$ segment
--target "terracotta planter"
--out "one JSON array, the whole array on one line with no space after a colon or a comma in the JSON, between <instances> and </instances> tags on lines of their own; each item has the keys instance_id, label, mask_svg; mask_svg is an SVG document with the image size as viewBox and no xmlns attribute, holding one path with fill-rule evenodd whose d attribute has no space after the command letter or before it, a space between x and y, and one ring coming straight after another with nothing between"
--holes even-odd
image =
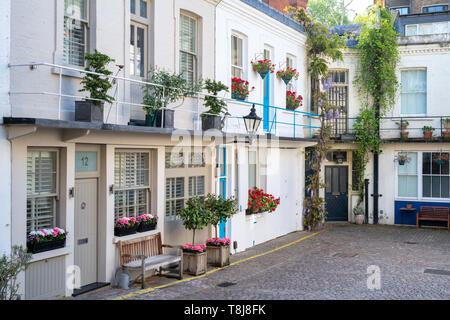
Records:
<instances>
[{"instance_id":1,"label":"terracotta planter","mask_svg":"<svg viewBox=\"0 0 450 320\"><path fill-rule=\"evenodd\" d=\"M401 131L400 134L401 139L403 140L407 140L409 135L409 132L405 131Z\"/></svg>"},{"instance_id":2,"label":"terracotta planter","mask_svg":"<svg viewBox=\"0 0 450 320\"><path fill-rule=\"evenodd\" d=\"M443 138L446 140L450 140L450 130L446 131L443 131Z\"/></svg>"},{"instance_id":3,"label":"terracotta planter","mask_svg":"<svg viewBox=\"0 0 450 320\"><path fill-rule=\"evenodd\" d=\"M424 137L425 139L430 140L432 139L433 133L432 131L425 131L424 133L423 131Z\"/></svg>"},{"instance_id":4,"label":"terracotta planter","mask_svg":"<svg viewBox=\"0 0 450 320\"><path fill-rule=\"evenodd\" d=\"M408 204L407 203L406 208L410 210L411 208L412 210L412 204Z\"/></svg>"},{"instance_id":5,"label":"terracotta planter","mask_svg":"<svg viewBox=\"0 0 450 320\"><path fill-rule=\"evenodd\" d=\"M207 246L207 263L213 266L220 267L226 266L230 264L230 251L229 246Z\"/></svg>"},{"instance_id":6,"label":"terracotta planter","mask_svg":"<svg viewBox=\"0 0 450 320\"><path fill-rule=\"evenodd\" d=\"M363 224L365 219L365 215L363 214L357 214L359 215L355 215L355 220L356 224L361 225Z\"/></svg>"},{"instance_id":7,"label":"terracotta planter","mask_svg":"<svg viewBox=\"0 0 450 320\"><path fill-rule=\"evenodd\" d=\"M207 252L199 253L197 253L183 252L183 272L195 276L200 275L205 273L207 269Z\"/></svg>"}]
</instances>

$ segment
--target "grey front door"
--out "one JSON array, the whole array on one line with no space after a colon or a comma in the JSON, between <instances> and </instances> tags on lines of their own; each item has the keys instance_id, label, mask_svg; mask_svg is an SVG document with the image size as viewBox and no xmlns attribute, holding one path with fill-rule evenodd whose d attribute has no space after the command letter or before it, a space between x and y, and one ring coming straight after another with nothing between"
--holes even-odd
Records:
<instances>
[{"instance_id":1,"label":"grey front door","mask_svg":"<svg viewBox=\"0 0 450 320\"><path fill-rule=\"evenodd\" d=\"M81 282L81 286L97 282L97 210L98 206L97 199L97 179L78 179L75 184L75 265L80 268Z\"/></svg>"},{"instance_id":2,"label":"grey front door","mask_svg":"<svg viewBox=\"0 0 450 320\"><path fill-rule=\"evenodd\" d=\"M325 192L326 209L328 213L326 221L348 221L348 166L325 166L325 182L327 186Z\"/></svg>"}]
</instances>

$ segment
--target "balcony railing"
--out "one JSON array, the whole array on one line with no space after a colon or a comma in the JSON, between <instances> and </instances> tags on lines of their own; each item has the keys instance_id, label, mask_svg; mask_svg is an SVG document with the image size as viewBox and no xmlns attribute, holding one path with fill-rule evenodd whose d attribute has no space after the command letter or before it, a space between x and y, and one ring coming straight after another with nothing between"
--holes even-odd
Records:
<instances>
[{"instance_id":1,"label":"balcony railing","mask_svg":"<svg viewBox=\"0 0 450 320\"><path fill-rule=\"evenodd\" d=\"M434 128L432 141L440 141L444 139L444 132L450 131L450 127L445 126L450 126L450 122L446 122L446 119L450 119L450 115L443 115L441 116L412 116L390 117L382 117L380 120L380 137L384 140L394 140L421 141L425 140L423 133L423 129L425 126ZM332 137L338 139L339 139L346 135L354 135L353 126L357 118L348 118L348 129L344 130L339 128L338 126L333 127ZM400 133L402 132L408 132L407 135Z\"/></svg>"},{"instance_id":2,"label":"balcony railing","mask_svg":"<svg viewBox=\"0 0 450 320\"><path fill-rule=\"evenodd\" d=\"M138 93L146 86L155 86L162 87L161 85L136 79L119 76L121 69L114 75L107 76L93 72L50 63L26 63L24 64L10 64L9 67L13 69L21 69L15 78L24 80L13 82L13 90L9 93L13 97L18 97L11 100L12 108L12 117L28 117L64 120L73 120L68 114L73 113L75 100L83 100L88 97L78 93L80 79L86 74L100 75L109 79L114 86L109 93L114 99L111 104L105 103L105 123L116 124L128 124L133 116L130 108L138 108L142 118L144 114L142 110L146 105L138 102L141 98ZM284 109L279 107L252 102L232 99L225 97L216 97L227 102L230 115L225 122L223 130L228 133L246 133L242 117L249 113L251 105L255 105L258 114L263 120L264 125L261 125L258 134L269 133L276 136L295 138L311 138L318 127L314 125L318 115L301 111ZM206 114L203 105L204 97L210 95L203 93L199 93L194 96L188 97L180 104L175 103L166 107L161 111L170 110L175 110L175 114L182 114L183 121L175 122L176 129L201 130L201 114ZM20 97L40 96L47 97L47 100L37 102L37 98L20 99ZM37 68L46 68L53 74L50 78L48 73L36 72ZM21 72L28 67L30 73ZM77 78L67 78L68 74ZM28 90L33 87L38 90Z\"/></svg>"}]
</instances>

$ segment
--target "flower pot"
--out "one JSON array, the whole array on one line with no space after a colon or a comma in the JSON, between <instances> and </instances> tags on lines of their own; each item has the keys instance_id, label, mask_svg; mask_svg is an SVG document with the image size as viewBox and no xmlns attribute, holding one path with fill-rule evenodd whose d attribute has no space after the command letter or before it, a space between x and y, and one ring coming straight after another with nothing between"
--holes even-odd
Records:
<instances>
[{"instance_id":1,"label":"flower pot","mask_svg":"<svg viewBox=\"0 0 450 320\"><path fill-rule=\"evenodd\" d=\"M207 246L207 261L210 265L218 267L222 267L230 264L230 246Z\"/></svg>"},{"instance_id":2,"label":"flower pot","mask_svg":"<svg viewBox=\"0 0 450 320\"><path fill-rule=\"evenodd\" d=\"M95 104L94 102L89 100L84 101L75 101L75 121L77 121L103 123L103 104L99 105Z\"/></svg>"},{"instance_id":3,"label":"flower pot","mask_svg":"<svg viewBox=\"0 0 450 320\"><path fill-rule=\"evenodd\" d=\"M145 117L145 125L149 127L161 127L161 125L163 110L157 110L150 113L147 113ZM163 127L166 128L174 128L174 110L169 110L165 109L164 112L164 116Z\"/></svg>"},{"instance_id":4,"label":"flower pot","mask_svg":"<svg viewBox=\"0 0 450 320\"><path fill-rule=\"evenodd\" d=\"M446 131L443 131L443 136L444 140L450 140L450 130Z\"/></svg>"},{"instance_id":5,"label":"flower pot","mask_svg":"<svg viewBox=\"0 0 450 320\"><path fill-rule=\"evenodd\" d=\"M118 237L126 236L128 235L135 234L139 225L136 225L130 228L119 228L115 227L114 230L114 235Z\"/></svg>"},{"instance_id":6,"label":"flower pot","mask_svg":"<svg viewBox=\"0 0 450 320\"><path fill-rule=\"evenodd\" d=\"M425 139L430 140L432 139L433 133L432 131L425 131L424 133L423 131L424 137Z\"/></svg>"},{"instance_id":7,"label":"flower pot","mask_svg":"<svg viewBox=\"0 0 450 320\"><path fill-rule=\"evenodd\" d=\"M405 131L401 131L400 133L400 137L403 141L404 140L408 139L409 133L410 132Z\"/></svg>"},{"instance_id":8,"label":"flower pot","mask_svg":"<svg viewBox=\"0 0 450 320\"><path fill-rule=\"evenodd\" d=\"M412 210L412 204L408 204L407 203L406 208L410 210L411 208Z\"/></svg>"},{"instance_id":9,"label":"flower pot","mask_svg":"<svg viewBox=\"0 0 450 320\"><path fill-rule=\"evenodd\" d=\"M356 224L361 225L363 224L365 219L365 215L363 214L358 214L360 215L355 215L355 220Z\"/></svg>"},{"instance_id":10,"label":"flower pot","mask_svg":"<svg viewBox=\"0 0 450 320\"><path fill-rule=\"evenodd\" d=\"M221 130L222 128L222 124L221 117L216 115L207 115L202 117L202 130L205 131L206 131L210 129L214 129Z\"/></svg>"},{"instance_id":11,"label":"flower pot","mask_svg":"<svg viewBox=\"0 0 450 320\"><path fill-rule=\"evenodd\" d=\"M448 121L443 121L443 123L442 124L444 129L446 129L450 130L450 121L446 122Z\"/></svg>"},{"instance_id":12,"label":"flower pot","mask_svg":"<svg viewBox=\"0 0 450 320\"><path fill-rule=\"evenodd\" d=\"M207 269L207 252L199 253L197 253L183 252L183 272L195 276L200 275L205 273Z\"/></svg>"},{"instance_id":13,"label":"flower pot","mask_svg":"<svg viewBox=\"0 0 450 320\"><path fill-rule=\"evenodd\" d=\"M156 228L157 223L141 223L138 225L137 232L145 232L155 230Z\"/></svg>"},{"instance_id":14,"label":"flower pot","mask_svg":"<svg viewBox=\"0 0 450 320\"><path fill-rule=\"evenodd\" d=\"M245 101L247 99L247 95L243 94L240 94L232 93L232 99L235 99Z\"/></svg>"},{"instance_id":15,"label":"flower pot","mask_svg":"<svg viewBox=\"0 0 450 320\"><path fill-rule=\"evenodd\" d=\"M27 242L27 246L28 252L30 252L34 254L37 253L48 251L65 247L65 245L66 239L56 239L54 240L49 241L31 242Z\"/></svg>"},{"instance_id":16,"label":"flower pot","mask_svg":"<svg viewBox=\"0 0 450 320\"><path fill-rule=\"evenodd\" d=\"M284 76L283 78L282 76L282 79L287 86L292 79L292 77L288 77Z\"/></svg>"},{"instance_id":17,"label":"flower pot","mask_svg":"<svg viewBox=\"0 0 450 320\"><path fill-rule=\"evenodd\" d=\"M286 105L286 109L292 110L296 110L298 108L296 106L290 105Z\"/></svg>"}]
</instances>

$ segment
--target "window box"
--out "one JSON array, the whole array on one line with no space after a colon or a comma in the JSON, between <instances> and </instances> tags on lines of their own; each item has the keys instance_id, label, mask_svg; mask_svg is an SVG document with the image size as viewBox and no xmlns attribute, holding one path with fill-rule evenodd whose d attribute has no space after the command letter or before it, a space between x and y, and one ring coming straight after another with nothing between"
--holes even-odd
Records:
<instances>
[{"instance_id":1,"label":"window box","mask_svg":"<svg viewBox=\"0 0 450 320\"><path fill-rule=\"evenodd\" d=\"M212 115L206 115L202 117L202 130L205 131L209 130L210 129L214 129L221 130L222 128L222 123L221 118L220 116Z\"/></svg>"},{"instance_id":2,"label":"window box","mask_svg":"<svg viewBox=\"0 0 450 320\"><path fill-rule=\"evenodd\" d=\"M137 232L144 232L151 231L156 229L157 223L155 223L147 224L141 223L138 225Z\"/></svg>"},{"instance_id":3,"label":"window box","mask_svg":"<svg viewBox=\"0 0 450 320\"><path fill-rule=\"evenodd\" d=\"M75 101L75 121L91 122L95 122L102 123L103 121L103 104L100 106L96 104L92 101Z\"/></svg>"},{"instance_id":4,"label":"window box","mask_svg":"<svg viewBox=\"0 0 450 320\"><path fill-rule=\"evenodd\" d=\"M33 242L27 242L27 247L28 251L32 253L32 254L44 252L61 248L65 247L66 240L65 238L63 239L57 239L49 241Z\"/></svg>"},{"instance_id":5,"label":"window box","mask_svg":"<svg viewBox=\"0 0 450 320\"><path fill-rule=\"evenodd\" d=\"M128 235L135 234L137 231L139 225L136 225L130 228L121 228L115 227L114 230L114 235L118 237L126 236Z\"/></svg>"}]
</instances>

